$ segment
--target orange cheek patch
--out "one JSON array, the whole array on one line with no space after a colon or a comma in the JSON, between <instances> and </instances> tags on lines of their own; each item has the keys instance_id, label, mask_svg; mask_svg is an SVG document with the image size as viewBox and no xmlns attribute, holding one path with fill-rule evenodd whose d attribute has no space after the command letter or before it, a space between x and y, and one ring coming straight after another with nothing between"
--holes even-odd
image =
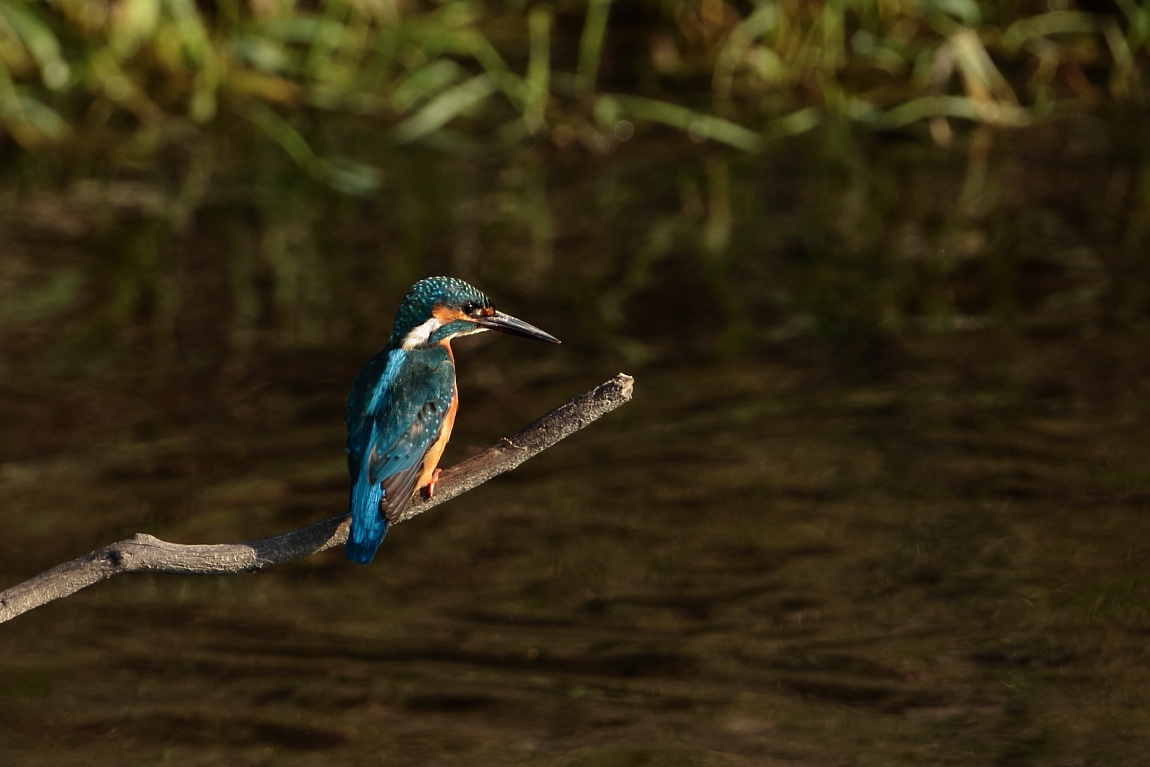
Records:
<instances>
[{"instance_id":1,"label":"orange cheek patch","mask_svg":"<svg viewBox=\"0 0 1150 767\"><path fill-rule=\"evenodd\" d=\"M442 306L435 306L432 310L432 315L442 326L461 319L466 319L465 315L460 310Z\"/></svg>"}]
</instances>

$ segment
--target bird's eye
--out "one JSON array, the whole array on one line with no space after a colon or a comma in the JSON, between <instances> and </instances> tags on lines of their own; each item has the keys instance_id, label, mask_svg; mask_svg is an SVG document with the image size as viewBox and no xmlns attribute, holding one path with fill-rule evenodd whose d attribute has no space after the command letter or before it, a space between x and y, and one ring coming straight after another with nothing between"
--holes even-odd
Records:
<instances>
[{"instance_id":1,"label":"bird's eye","mask_svg":"<svg viewBox=\"0 0 1150 767\"><path fill-rule=\"evenodd\" d=\"M463 304L461 308L462 311L465 315L472 316L476 315L480 307L474 302L470 301Z\"/></svg>"}]
</instances>

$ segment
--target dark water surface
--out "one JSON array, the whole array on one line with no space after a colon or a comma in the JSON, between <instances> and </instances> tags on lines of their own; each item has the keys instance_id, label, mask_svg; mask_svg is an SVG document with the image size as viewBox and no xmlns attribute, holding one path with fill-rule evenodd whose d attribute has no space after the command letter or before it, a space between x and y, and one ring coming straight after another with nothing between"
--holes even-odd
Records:
<instances>
[{"instance_id":1,"label":"dark water surface","mask_svg":"<svg viewBox=\"0 0 1150 767\"><path fill-rule=\"evenodd\" d=\"M233 541L268 535L330 516L346 503L341 404L353 372L385 337L395 302L411 278L445 270L476 279L507 309L565 338L561 348L490 337L457 344L463 404L448 465L621 369L637 376L635 401L514 472L393 530L372 567L353 567L337 550L257 575L224 578L128 577L100 585L0 626L0 764L349 765L1142 765L1150 751L1150 366L1147 349L1150 171L1144 148L1093 144L1070 132L1042 145L945 153L880 145L851 158L744 160L712 155L459 173L460 182L369 205L310 200L321 213L292 217L305 195L286 190L278 220L234 196L203 203L182 228L120 202L85 212L83 192L4 191L3 359L0 363L0 574L7 585L139 530L180 542Z\"/></svg>"}]
</instances>

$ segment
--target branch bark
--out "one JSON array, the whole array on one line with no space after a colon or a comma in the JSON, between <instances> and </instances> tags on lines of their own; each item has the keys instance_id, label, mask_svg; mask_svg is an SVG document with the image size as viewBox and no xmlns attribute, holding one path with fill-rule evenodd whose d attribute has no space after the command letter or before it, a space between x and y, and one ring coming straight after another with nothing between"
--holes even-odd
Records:
<instances>
[{"instance_id":1,"label":"branch bark","mask_svg":"<svg viewBox=\"0 0 1150 767\"><path fill-rule=\"evenodd\" d=\"M0 593L0 623L30 610L120 574L145 571L180 574L213 575L252 572L318 553L346 542L349 518L344 514L286 533L242 543L190 545L167 542L142 532L55 567ZM548 413L509 438L503 438L493 447L442 472L433 498L417 497L399 521L404 521L449 500L515 467L632 399L633 377L620 374Z\"/></svg>"}]
</instances>

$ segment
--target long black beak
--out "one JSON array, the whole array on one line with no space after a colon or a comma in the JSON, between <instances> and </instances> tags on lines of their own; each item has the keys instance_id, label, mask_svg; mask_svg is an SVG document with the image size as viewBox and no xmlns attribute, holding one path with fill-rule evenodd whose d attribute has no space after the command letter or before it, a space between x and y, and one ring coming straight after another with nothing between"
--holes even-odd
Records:
<instances>
[{"instance_id":1,"label":"long black beak","mask_svg":"<svg viewBox=\"0 0 1150 767\"><path fill-rule=\"evenodd\" d=\"M492 315L478 318L474 321L482 327L525 338L530 339L555 343L561 343L559 339L534 326L519 319L496 310Z\"/></svg>"}]
</instances>

